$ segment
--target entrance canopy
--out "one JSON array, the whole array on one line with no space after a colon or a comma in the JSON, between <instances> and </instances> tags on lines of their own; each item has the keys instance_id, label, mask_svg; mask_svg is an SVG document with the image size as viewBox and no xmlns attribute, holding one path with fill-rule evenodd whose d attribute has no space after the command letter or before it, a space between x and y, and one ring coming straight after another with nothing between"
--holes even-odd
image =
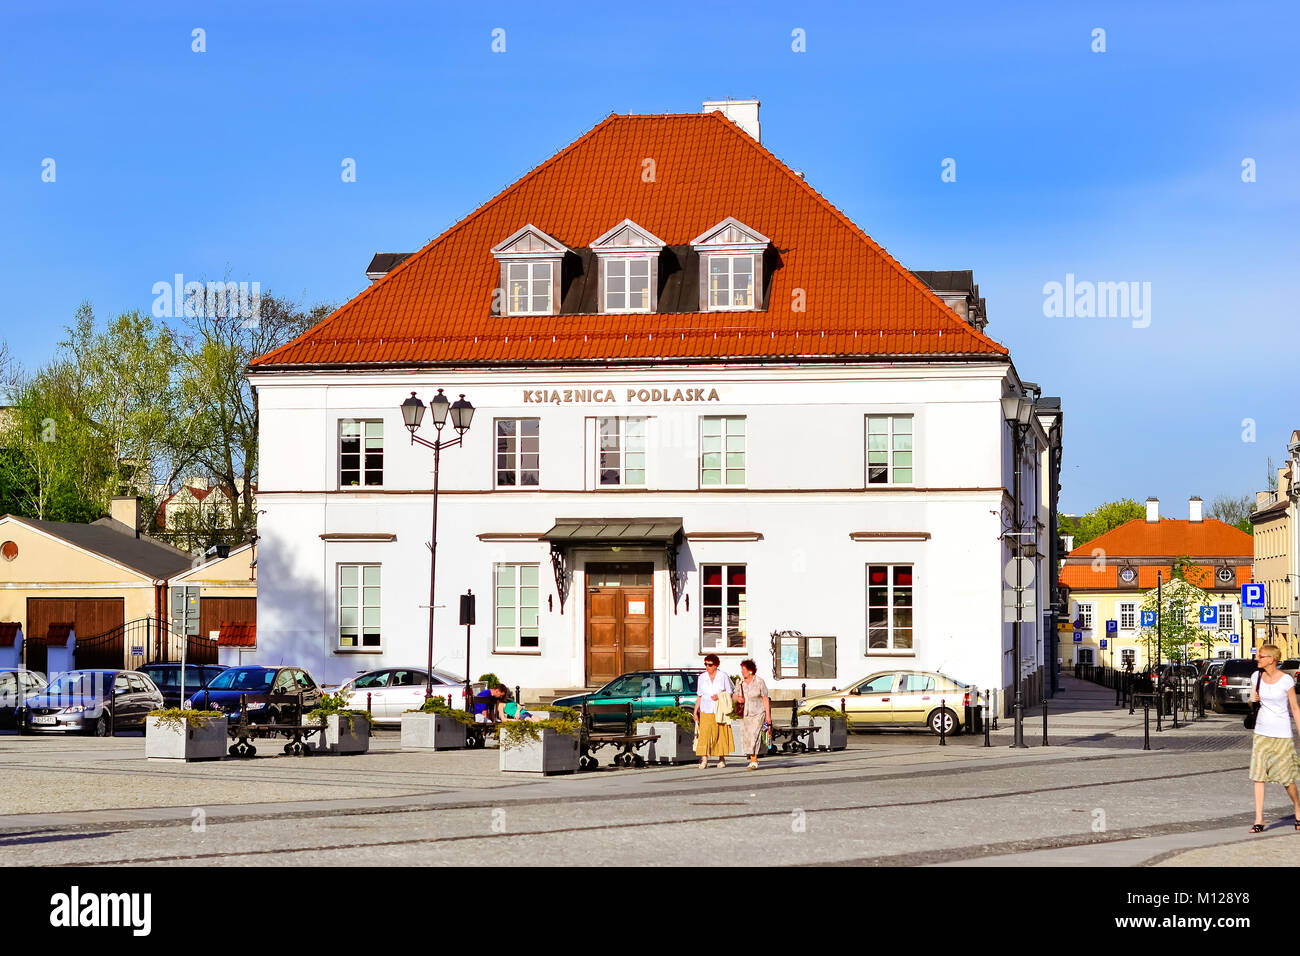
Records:
<instances>
[{"instance_id":1,"label":"entrance canopy","mask_svg":"<svg viewBox=\"0 0 1300 956\"><path fill-rule=\"evenodd\" d=\"M552 563L562 614L572 574L568 552L575 547L607 547L614 549L639 545L646 545L664 549L674 598L674 614L682 583L677 568L677 553L683 539L683 520L679 517L668 518L557 518L553 527L540 538L550 543Z\"/></svg>"}]
</instances>

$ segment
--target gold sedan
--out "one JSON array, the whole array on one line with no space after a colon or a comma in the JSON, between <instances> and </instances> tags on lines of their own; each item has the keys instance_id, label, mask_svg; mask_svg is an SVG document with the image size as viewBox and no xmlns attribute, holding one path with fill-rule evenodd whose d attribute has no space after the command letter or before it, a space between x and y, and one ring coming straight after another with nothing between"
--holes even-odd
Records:
<instances>
[{"instance_id":1,"label":"gold sedan","mask_svg":"<svg viewBox=\"0 0 1300 956\"><path fill-rule=\"evenodd\" d=\"M798 712L815 714L821 711L840 710L842 701L851 729L859 730L889 727L928 727L934 733L955 734L961 731L967 710L976 696L975 688L938 672L910 671L888 671L873 674L843 690L836 690L808 696L798 702Z\"/></svg>"}]
</instances>

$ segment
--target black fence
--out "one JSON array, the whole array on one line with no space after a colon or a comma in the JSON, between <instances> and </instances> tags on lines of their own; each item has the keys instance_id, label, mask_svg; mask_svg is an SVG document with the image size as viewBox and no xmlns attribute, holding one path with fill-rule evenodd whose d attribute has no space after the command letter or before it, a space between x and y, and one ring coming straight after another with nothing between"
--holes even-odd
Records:
<instances>
[{"instance_id":1,"label":"black fence","mask_svg":"<svg viewBox=\"0 0 1300 956\"><path fill-rule=\"evenodd\" d=\"M1120 670L1102 665L1075 663L1074 678L1116 690L1116 707L1128 707L1131 712L1145 703L1155 709L1158 717L1173 715L1175 720L1180 716L1197 718L1205 716L1205 685L1203 680L1185 671L1190 665L1180 667L1181 673L1169 674L1166 668L1160 677L1154 676L1151 668L1135 671Z\"/></svg>"},{"instance_id":2,"label":"black fence","mask_svg":"<svg viewBox=\"0 0 1300 956\"><path fill-rule=\"evenodd\" d=\"M187 664L215 664L217 660L217 642L205 637L182 634L172 628L168 622L152 618L145 618L125 623L102 634L83 639L78 635L74 647L74 665L80 668L136 669L146 663L159 662L181 662L183 652Z\"/></svg>"}]
</instances>

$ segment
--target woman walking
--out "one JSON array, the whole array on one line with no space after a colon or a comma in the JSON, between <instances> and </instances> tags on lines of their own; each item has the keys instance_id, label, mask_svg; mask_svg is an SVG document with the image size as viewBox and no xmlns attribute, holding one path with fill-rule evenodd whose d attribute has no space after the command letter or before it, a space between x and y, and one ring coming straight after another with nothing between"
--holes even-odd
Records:
<instances>
[{"instance_id":1,"label":"woman walking","mask_svg":"<svg viewBox=\"0 0 1300 956\"><path fill-rule=\"evenodd\" d=\"M719 723L719 717L727 717L726 713L719 713L719 698L725 707L730 700L732 685L728 676L720 670L720 658L713 653L705 657L705 673L700 675L697 685L697 697L694 714L697 725L696 753L701 757L700 769L707 768L709 756L719 756L717 767L725 767L725 756L734 750L734 739L730 723Z\"/></svg>"},{"instance_id":2,"label":"woman walking","mask_svg":"<svg viewBox=\"0 0 1300 956\"><path fill-rule=\"evenodd\" d=\"M747 659L741 662L741 678L735 686L735 698L738 705L743 705L743 715L741 723L742 751L749 755L748 769L758 769L757 757L760 748L763 731L771 726L771 700L765 682L756 674L757 666L754 660Z\"/></svg>"},{"instance_id":3,"label":"woman walking","mask_svg":"<svg viewBox=\"0 0 1300 956\"><path fill-rule=\"evenodd\" d=\"M1257 833L1264 831L1263 808L1266 782L1283 784L1294 808L1295 829L1300 831L1300 797L1297 793L1296 781L1300 774L1300 761L1292 738L1293 732L1292 717L1300 728L1300 706L1297 702L1294 679L1278 669L1280 649L1274 644L1265 644L1259 649L1257 657L1261 670L1255 674L1251 702L1260 704L1256 720L1249 774L1254 783L1255 809L1255 822L1250 832Z\"/></svg>"}]
</instances>

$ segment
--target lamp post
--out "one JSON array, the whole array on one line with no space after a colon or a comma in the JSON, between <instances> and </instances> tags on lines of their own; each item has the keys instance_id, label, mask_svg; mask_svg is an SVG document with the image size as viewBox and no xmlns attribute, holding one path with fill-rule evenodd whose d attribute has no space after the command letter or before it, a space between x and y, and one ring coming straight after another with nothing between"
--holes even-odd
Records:
<instances>
[{"instance_id":1,"label":"lamp post","mask_svg":"<svg viewBox=\"0 0 1300 956\"><path fill-rule=\"evenodd\" d=\"M441 449L459 446L470 426L475 409L462 393L457 402L451 403L439 388L429 406L436 432L435 440L429 441L415 434L422 424L425 408L414 392L400 405L404 423L410 433L412 445L417 444L434 450L434 477L431 540L429 545L431 553L430 566L428 650L426 683L426 700L432 696L432 684L435 596L439 474ZM457 437L443 441L440 434L447 422L449 414Z\"/></svg>"},{"instance_id":2,"label":"lamp post","mask_svg":"<svg viewBox=\"0 0 1300 956\"><path fill-rule=\"evenodd\" d=\"M1004 417L1011 426L1013 435L1013 497L1015 510L1012 535L1016 537L1016 553L1019 558L1025 542L1020 539L1024 536L1021 497L1021 483L1020 470L1022 445L1034 410L1034 402L1023 396L1009 396L1002 399ZM1016 613L1013 622L1013 668L1014 696L1013 703L1014 729L1012 747L1018 749L1028 747L1024 740L1020 637L1021 599L1022 592L1021 563L1016 561Z\"/></svg>"}]
</instances>

